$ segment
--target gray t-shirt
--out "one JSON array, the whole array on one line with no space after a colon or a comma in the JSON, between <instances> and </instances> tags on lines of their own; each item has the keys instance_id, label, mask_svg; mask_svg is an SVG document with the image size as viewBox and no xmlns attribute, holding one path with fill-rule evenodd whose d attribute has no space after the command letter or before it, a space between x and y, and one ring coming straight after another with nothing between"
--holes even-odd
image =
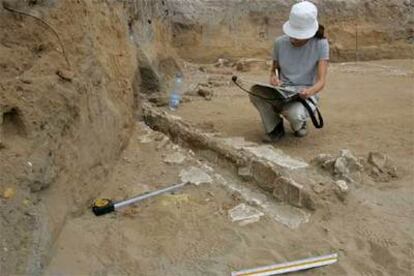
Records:
<instances>
[{"instance_id":1,"label":"gray t-shirt","mask_svg":"<svg viewBox=\"0 0 414 276\"><path fill-rule=\"evenodd\" d=\"M277 38L274 43L273 52L273 60L277 61L280 68L280 78L283 82L285 86L304 86L306 87L311 86L316 82L318 64L319 60L329 60L329 45L327 39L322 39L312 38L304 45L300 47L294 47L291 43L288 36L284 35Z\"/></svg>"}]
</instances>

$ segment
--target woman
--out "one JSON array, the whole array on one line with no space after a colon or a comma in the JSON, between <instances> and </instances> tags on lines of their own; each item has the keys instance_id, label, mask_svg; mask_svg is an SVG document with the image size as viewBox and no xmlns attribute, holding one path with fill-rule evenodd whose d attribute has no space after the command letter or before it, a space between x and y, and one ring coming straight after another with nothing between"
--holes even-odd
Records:
<instances>
[{"instance_id":1,"label":"woman","mask_svg":"<svg viewBox=\"0 0 414 276\"><path fill-rule=\"evenodd\" d=\"M303 1L292 6L288 22L284 23L283 30L285 35L278 37L275 41L273 49L273 63L271 71L270 81L271 85L278 86L283 86L297 91L302 99L307 99L314 111L315 107L312 102L317 104L319 97L317 93L321 91L325 85L329 55L329 47L327 39L324 36L324 30L323 26L319 25L317 19L317 9L315 5L307 1ZM281 106L277 102L265 100L259 97L251 96L250 99L260 113L266 133L263 142L274 142L282 138L285 134L282 115L290 124L295 136L302 137L307 135L307 129L306 122L309 117L309 114L302 103L298 102L294 102Z\"/></svg>"}]
</instances>

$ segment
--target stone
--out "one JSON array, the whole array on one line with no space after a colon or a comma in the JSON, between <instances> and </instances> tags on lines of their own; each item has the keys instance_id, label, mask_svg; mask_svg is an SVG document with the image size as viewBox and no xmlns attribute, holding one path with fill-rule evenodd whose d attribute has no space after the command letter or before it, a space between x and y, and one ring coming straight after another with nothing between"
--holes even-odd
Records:
<instances>
[{"instance_id":1,"label":"stone","mask_svg":"<svg viewBox=\"0 0 414 276\"><path fill-rule=\"evenodd\" d=\"M265 60L251 58L247 58L249 59L242 59L236 62L235 65L236 70L241 72L245 72L253 70L261 69L262 70L267 70L269 66Z\"/></svg>"},{"instance_id":2,"label":"stone","mask_svg":"<svg viewBox=\"0 0 414 276\"><path fill-rule=\"evenodd\" d=\"M27 163L25 178L23 179L23 183L29 187L31 192L38 192L43 190L49 187L55 180L57 176L57 169L55 163L53 154L45 147L40 149L32 155Z\"/></svg>"},{"instance_id":3,"label":"stone","mask_svg":"<svg viewBox=\"0 0 414 276\"><path fill-rule=\"evenodd\" d=\"M233 208L228 212L230 218L231 218L232 222L239 222L239 224L243 226L244 225L250 224L256 222L260 220L260 217L264 215L264 213L255 208L252 207L245 204L246 203L241 203Z\"/></svg>"},{"instance_id":4,"label":"stone","mask_svg":"<svg viewBox=\"0 0 414 276\"><path fill-rule=\"evenodd\" d=\"M71 71L63 69L59 69L56 73L62 80L71 82L74 77L74 73Z\"/></svg>"},{"instance_id":5,"label":"stone","mask_svg":"<svg viewBox=\"0 0 414 276\"><path fill-rule=\"evenodd\" d=\"M397 169L392 163L392 162L389 157L382 153L376 152L370 152L367 161L367 168L369 171L370 175L375 181L380 182L387 182L389 181L393 178L397 178L398 176Z\"/></svg>"},{"instance_id":6,"label":"stone","mask_svg":"<svg viewBox=\"0 0 414 276\"><path fill-rule=\"evenodd\" d=\"M167 136L163 136L162 138L156 147L157 150L159 150L165 147L170 141L169 137Z\"/></svg>"},{"instance_id":7,"label":"stone","mask_svg":"<svg viewBox=\"0 0 414 276\"><path fill-rule=\"evenodd\" d=\"M322 193L326 190L325 184L323 183L318 183L312 186L312 190L317 194L321 194Z\"/></svg>"},{"instance_id":8,"label":"stone","mask_svg":"<svg viewBox=\"0 0 414 276\"><path fill-rule=\"evenodd\" d=\"M213 65L216 67L228 67L232 65L230 61L228 59L220 58L219 58L217 62Z\"/></svg>"},{"instance_id":9,"label":"stone","mask_svg":"<svg viewBox=\"0 0 414 276\"><path fill-rule=\"evenodd\" d=\"M370 152L368 158L368 163L374 166L380 171L384 171L386 164L387 166L387 161L388 159L386 155L378 152Z\"/></svg>"},{"instance_id":10,"label":"stone","mask_svg":"<svg viewBox=\"0 0 414 276\"><path fill-rule=\"evenodd\" d=\"M335 185L337 186L337 190L336 188L335 193L338 199L342 201L342 202L345 201L347 194L348 196L349 191L349 187L346 182L347 181L341 180L337 180L335 183Z\"/></svg>"},{"instance_id":11,"label":"stone","mask_svg":"<svg viewBox=\"0 0 414 276\"><path fill-rule=\"evenodd\" d=\"M247 146L242 149L251 153L257 157L271 162L276 165L292 170L305 168L309 166L308 163L301 160L295 159L286 154L282 151L277 149L270 145L262 145L258 146Z\"/></svg>"},{"instance_id":12,"label":"stone","mask_svg":"<svg viewBox=\"0 0 414 276\"><path fill-rule=\"evenodd\" d=\"M363 170L363 166L360 162L358 158L353 155L350 150L344 149L340 151L340 157L338 158L343 158L346 160L347 166L348 167L350 171L359 171Z\"/></svg>"},{"instance_id":13,"label":"stone","mask_svg":"<svg viewBox=\"0 0 414 276\"><path fill-rule=\"evenodd\" d=\"M273 196L279 201L288 203L294 206L299 207L304 207L303 196L303 186L294 180L290 178L284 177L278 177L274 182Z\"/></svg>"},{"instance_id":14,"label":"stone","mask_svg":"<svg viewBox=\"0 0 414 276\"><path fill-rule=\"evenodd\" d=\"M212 99L213 93L211 89L205 88L204 87L200 87L197 92L198 95L202 97L206 100L210 100Z\"/></svg>"},{"instance_id":15,"label":"stone","mask_svg":"<svg viewBox=\"0 0 414 276\"><path fill-rule=\"evenodd\" d=\"M15 190L12 188L6 188L4 192L3 193L3 198L6 199L11 199L15 194Z\"/></svg>"},{"instance_id":16,"label":"stone","mask_svg":"<svg viewBox=\"0 0 414 276\"><path fill-rule=\"evenodd\" d=\"M145 135L138 137L138 141L143 144L151 143L154 142L154 141L151 135L147 134L148 135Z\"/></svg>"},{"instance_id":17,"label":"stone","mask_svg":"<svg viewBox=\"0 0 414 276\"><path fill-rule=\"evenodd\" d=\"M328 170L332 170L334 167L335 160L336 160L334 156L330 154L320 154L315 158L311 161L311 162L324 169Z\"/></svg>"},{"instance_id":18,"label":"stone","mask_svg":"<svg viewBox=\"0 0 414 276\"><path fill-rule=\"evenodd\" d=\"M363 172L364 167L358 158L353 155L349 150L344 149L340 151L339 157L336 158L334 162L333 169L333 174L338 178L342 178L350 182L354 182L354 181L353 177L360 178L360 174L362 170Z\"/></svg>"},{"instance_id":19,"label":"stone","mask_svg":"<svg viewBox=\"0 0 414 276\"><path fill-rule=\"evenodd\" d=\"M169 104L169 96L167 95L161 95L158 93L156 93L152 95L147 97L148 101L154 104L159 107L168 106Z\"/></svg>"},{"instance_id":20,"label":"stone","mask_svg":"<svg viewBox=\"0 0 414 276\"><path fill-rule=\"evenodd\" d=\"M173 152L175 153L170 154L165 157L163 161L166 163L171 164L181 164L185 161L186 157L182 153L178 152Z\"/></svg>"},{"instance_id":21,"label":"stone","mask_svg":"<svg viewBox=\"0 0 414 276\"><path fill-rule=\"evenodd\" d=\"M341 180L337 180L335 183L336 185L342 193L346 193L349 192L349 187L346 182L347 181Z\"/></svg>"},{"instance_id":22,"label":"stone","mask_svg":"<svg viewBox=\"0 0 414 276\"><path fill-rule=\"evenodd\" d=\"M343 158L339 158L335 160L334 165L334 173L337 175L348 175L350 172L349 168L348 168L346 160Z\"/></svg>"},{"instance_id":23,"label":"stone","mask_svg":"<svg viewBox=\"0 0 414 276\"><path fill-rule=\"evenodd\" d=\"M238 175L244 179L248 179L252 177L251 168L249 167L242 167L238 169Z\"/></svg>"},{"instance_id":24,"label":"stone","mask_svg":"<svg viewBox=\"0 0 414 276\"><path fill-rule=\"evenodd\" d=\"M334 159L333 155L329 154L325 154L323 153L321 154L320 154L311 161L313 162L317 162L315 163L321 164L327 161L328 160Z\"/></svg>"},{"instance_id":25,"label":"stone","mask_svg":"<svg viewBox=\"0 0 414 276\"><path fill-rule=\"evenodd\" d=\"M199 168L195 167L189 167L191 168L184 169L180 172L179 176L180 176L182 182L186 182L197 185L203 184L212 183L212 178L206 172Z\"/></svg>"}]
</instances>

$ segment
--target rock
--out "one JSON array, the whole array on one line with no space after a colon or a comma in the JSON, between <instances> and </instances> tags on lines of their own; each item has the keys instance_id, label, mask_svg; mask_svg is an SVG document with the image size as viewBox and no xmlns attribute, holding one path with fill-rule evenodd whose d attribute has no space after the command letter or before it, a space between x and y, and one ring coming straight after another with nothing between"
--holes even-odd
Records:
<instances>
[{"instance_id":1,"label":"rock","mask_svg":"<svg viewBox=\"0 0 414 276\"><path fill-rule=\"evenodd\" d=\"M363 166L358 158L353 155L350 151L345 149L340 151L339 157L336 158L334 162L333 169L333 173L335 177L344 179L351 182L354 182L354 177L360 178L360 172L363 171Z\"/></svg>"},{"instance_id":2,"label":"rock","mask_svg":"<svg viewBox=\"0 0 414 276\"><path fill-rule=\"evenodd\" d=\"M256 222L260 220L260 217L264 215L264 213L254 208L243 203L240 204L236 206L228 212L230 218L231 218L232 222L239 222L240 225L245 225Z\"/></svg>"},{"instance_id":3,"label":"rock","mask_svg":"<svg viewBox=\"0 0 414 276\"><path fill-rule=\"evenodd\" d=\"M333 155L329 154L325 154L324 153L320 154L311 161L318 164L321 164L329 160L334 159Z\"/></svg>"},{"instance_id":4,"label":"rock","mask_svg":"<svg viewBox=\"0 0 414 276\"><path fill-rule=\"evenodd\" d=\"M242 59L236 62L235 64L236 70L241 72L245 72L253 70L265 70L270 69L270 66L268 65L266 60L250 58L248 59Z\"/></svg>"},{"instance_id":5,"label":"rock","mask_svg":"<svg viewBox=\"0 0 414 276\"><path fill-rule=\"evenodd\" d=\"M388 159L386 155L378 152L370 152L368 158L368 163L374 166L380 171L383 172L387 163L387 159Z\"/></svg>"},{"instance_id":6,"label":"rock","mask_svg":"<svg viewBox=\"0 0 414 276\"><path fill-rule=\"evenodd\" d=\"M248 180L252 178L252 174L251 169L250 167L240 167L238 170L238 175L242 178L246 180Z\"/></svg>"},{"instance_id":7,"label":"rock","mask_svg":"<svg viewBox=\"0 0 414 276\"><path fill-rule=\"evenodd\" d=\"M154 139L156 142L160 142L166 139L169 139L168 136L167 136L160 132L152 132L154 137Z\"/></svg>"},{"instance_id":8,"label":"rock","mask_svg":"<svg viewBox=\"0 0 414 276\"><path fill-rule=\"evenodd\" d=\"M248 71L248 68L241 62L237 62L235 65L237 71L244 72Z\"/></svg>"},{"instance_id":9,"label":"rock","mask_svg":"<svg viewBox=\"0 0 414 276\"><path fill-rule=\"evenodd\" d=\"M344 201L345 201L347 194L348 196L349 191L349 187L345 181L343 180L337 180L335 183L335 185L337 186L337 190L336 188L335 193L339 200Z\"/></svg>"},{"instance_id":10,"label":"rock","mask_svg":"<svg viewBox=\"0 0 414 276\"><path fill-rule=\"evenodd\" d=\"M38 192L43 190L47 188L55 181L57 174L57 169L55 163L53 154L46 148L40 149L31 156L30 157L30 161L27 162L26 176L23 182L30 188L31 192Z\"/></svg>"},{"instance_id":11,"label":"rock","mask_svg":"<svg viewBox=\"0 0 414 276\"><path fill-rule=\"evenodd\" d=\"M324 169L329 170L333 170L335 161L336 160L334 156L330 154L320 154L315 158L311 161L311 162Z\"/></svg>"},{"instance_id":12,"label":"rock","mask_svg":"<svg viewBox=\"0 0 414 276\"><path fill-rule=\"evenodd\" d=\"M387 182L394 178L398 177L397 168L391 163L393 163L385 154L377 152L370 152L367 161L367 170L369 171L370 175L375 181L382 182Z\"/></svg>"},{"instance_id":13,"label":"rock","mask_svg":"<svg viewBox=\"0 0 414 276\"><path fill-rule=\"evenodd\" d=\"M165 157L163 161L166 163L171 164L180 164L184 162L186 158L182 153L178 152L173 152L175 153L170 154Z\"/></svg>"},{"instance_id":14,"label":"rock","mask_svg":"<svg viewBox=\"0 0 414 276\"><path fill-rule=\"evenodd\" d=\"M6 188L2 195L4 199L11 199L15 194L15 190L12 188Z\"/></svg>"},{"instance_id":15,"label":"rock","mask_svg":"<svg viewBox=\"0 0 414 276\"><path fill-rule=\"evenodd\" d=\"M399 177L397 168L393 166L389 168L387 172L391 177L395 178Z\"/></svg>"},{"instance_id":16,"label":"rock","mask_svg":"<svg viewBox=\"0 0 414 276\"><path fill-rule=\"evenodd\" d=\"M169 97L165 95L160 95L159 93L155 93L157 94L152 95L147 98L149 102L153 103L154 104L158 107L168 106L169 104Z\"/></svg>"},{"instance_id":17,"label":"rock","mask_svg":"<svg viewBox=\"0 0 414 276\"><path fill-rule=\"evenodd\" d=\"M182 182L186 182L197 185L208 183L212 183L212 179L206 172L199 168L195 167L190 167L190 168L182 170L179 175L181 179Z\"/></svg>"},{"instance_id":18,"label":"rock","mask_svg":"<svg viewBox=\"0 0 414 276\"><path fill-rule=\"evenodd\" d=\"M349 192L349 187L346 182L347 181L341 180L337 180L335 183L337 187L338 187L341 192L345 193Z\"/></svg>"},{"instance_id":19,"label":"rock","mask_svg":"<svg viewBox=\"0 0 414 276\"><path fill-rule=\"evenodd\" d=\"M337 175L348 175L350 172L349 168L348 168L346 160L343 158L339 158L335 160L334 165L334 173Z\"/></svg>"},{"instance_id":20,"label":"rock","mask_svg":"<svg viewBox=\"0 0 414 276\"><path fill-rule=\"evenodd\" d=\"M59 69L56 73L62 80L71 82L74 77L74 73L71 71L63 69Z\"/></svg>"},{"instance_id":21,"label":"rock","mask_svg":"<svg viewBox=\"0 0 414 276\"><path fill-rule=\"evenodd\" d=\"M340 157L338 158L342 158L346 161L348 169L351 171L359 171L363 170L363 166L360 162L358 158L353 155L350 150L344 149L340 151Z\"/></svg>"},{"instance_id":22,"label":"rock","mask_svg":"<svg viewBox=\"0 0 414 276\"><path fill-rule=\"evenodd\" d=\"M200 87L197 92L198 95L204 98L206 99L204 100L211 100L213 95L213 91L210 89L202 87Z\"/></svg>"},{"instance_id":23,"label":"rock","mask_svg":"<svg viewBox=\"0 0 414 276\"><path fill-rule=\"evenodd\" d=\"M232 65L230 61L228 59L220 58L219 58L217 62L213 65L216 67L230 67Z\"/></svg>"},{"instance_id":24,"label":"rock","mask_svg":"<svg viewBox=\"0 0 414 276\"><path fill-rule=\"evenodd\" d=\"M26 84L32 84L32 80L27 78L22 77L21 79L20 77L20 81Z\"/></svg>"},{"instance_id":25,"label":"rock","mask_svg":"<svg viewBox=\"0 0 414 276\"><path fill-rule=\"evenodd\" d=\"M330 159L326 161L320 166L323 168L327 170L333 171L332 170L334 169L335 159Z\"/></svg>"},{"instance_id":26,"label":"rock","mask_svg":"<svg viewBox=\"0 0 414 276\"><path fill-rule=\"evenodd\" d=\"M184 95L181 100L181 103L188 103L192 101L193 100L189 97L185 95Z\"/></svg>"},{"instance_id":27,"label":"rock","mask_svg":"<svg viewBox=\"0 0 414 276\"><path fill-rule=\"evenodd\" d=\"M325 184L323 183L320 183L316 184L312 186L312 190L317 194L319 194L323 193L326 189Z\"/></svg>"},{"instance_id":28,"label":"rock","mask_svg":"<svg viewBox=\"0 0 414 276\"><path fill-rule=\"evenodd\" d=\"M156 149L159 150L165 147L170 141L169 137L168 136L164 136L157 146Z\"/></svg>"},{"instance_id":29,"label":"rock","mask_svg":"<svg viewBox=\"0 0 414 276\"><path fill-rule=\"evenodd\" d=\"M139 143L145 144L154 142L154 140L151 134L146 134L144 135L143 135L139 137L138 138Z\"/></svg>"}]
</instances>

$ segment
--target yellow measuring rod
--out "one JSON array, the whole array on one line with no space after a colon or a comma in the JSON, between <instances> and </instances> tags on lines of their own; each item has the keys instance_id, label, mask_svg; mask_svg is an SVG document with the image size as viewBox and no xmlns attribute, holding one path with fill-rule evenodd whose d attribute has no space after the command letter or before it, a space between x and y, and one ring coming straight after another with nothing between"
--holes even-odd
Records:
<instances>
[{"instance_id":1,"label":"yellow measuring rod","mask_svg":"<svg viewBox=\"0 0 414 276\"><path fill-rule=\"evenodd\" d=\"M324 266L329 265L338 262L338 254L333 254L317 257L313 257L295 261L278 264L250 269L234 272L231 273L231 276L265 276L276 275L304 270Z\"/></svg>"}]
</instances>

